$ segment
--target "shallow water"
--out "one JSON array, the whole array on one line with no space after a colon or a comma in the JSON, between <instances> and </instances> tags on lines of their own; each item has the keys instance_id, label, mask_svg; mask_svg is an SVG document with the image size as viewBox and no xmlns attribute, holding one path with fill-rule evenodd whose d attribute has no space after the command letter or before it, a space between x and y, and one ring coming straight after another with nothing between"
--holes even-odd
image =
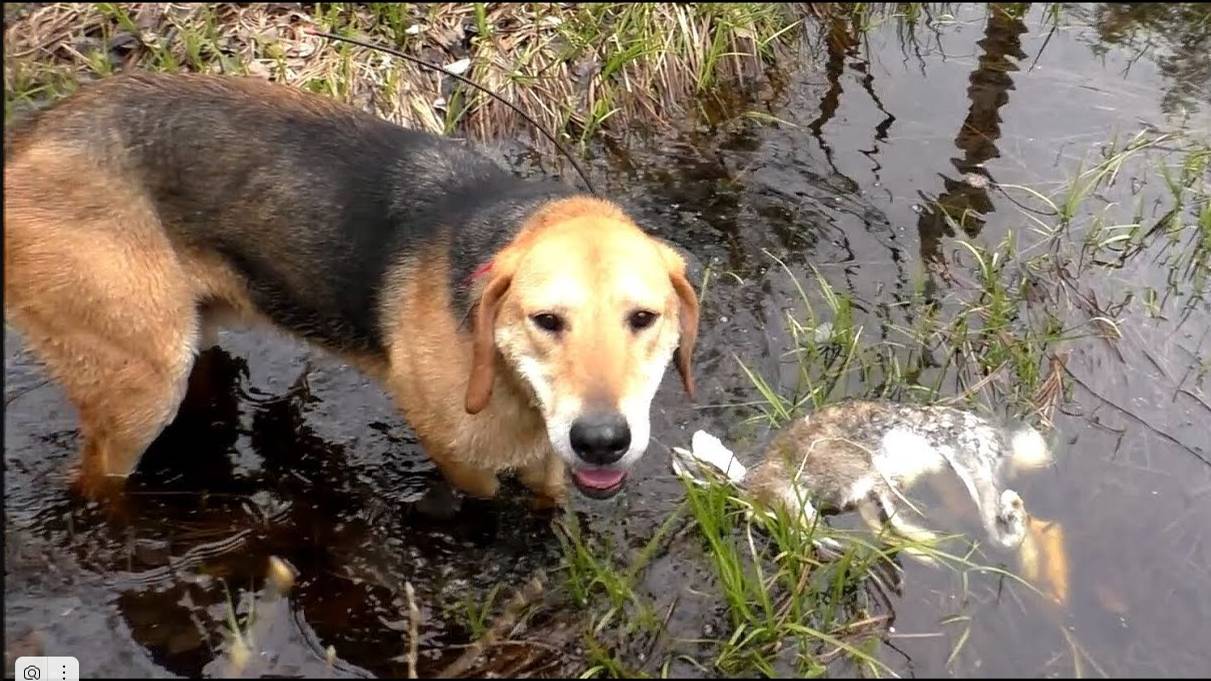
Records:
<instances>
[{"instance_id":1,"label":"shallow water","mask_svg":"<svg viewBox=\"0 0 1211 681\"><path fill-rule=\"evenodd\" d=\"M968 239L993 247L1011 230L1028 250L1030 221L996 184L1054 188L1112 137L1129 138L1141 129L1210 128L1207 18L1092 5L1068 8L1054 33L1038 6L1020 21L973 6L911 40L890 20L858 39L839 30L766 86L744 90L680 131L623 141L593 164L596 181L635 207L644 224L685 247L711 275L703 301L698 405L686 404L670 371L653 408L654 443L626 491L608 503L575 500L585 532L612 542L621 560L645 544L684 494L667 469L666 446L686 444L697 427L743 442L761 434L741 421L755 415L757 395L736 358L789 393L797 371L783 312L803 313L795 283L771 258L779 258L805 286L816 312L825 311L811 268L852 299L864 342L904 342L891 325L912 325L922 289L939 299L973 284L971 261L931 204L967 215ZM223 332L223 350L206 354L181 415L150 451L134 481L124 517L111 518L67 495L62 477L75 452L74 415L6 328L5 442L6 654L76 654L85 675L223 675L228 601L263 592L267 556L281 555L300 571L288 601L258 603L257 655L244 672L283 675L404 675L408 619L403 583L413 583L422 616L419 671L433 673L462 652L466 603L483 603L496 585L507 589L559 564L561 551L547 517L530 513L507 493L498 503L465 503L453 517L436 517L417 502L437 476L381 389L352 369L269 332ZM1118 311L1119 341L1085 338L1065 343L1071 391L1054 418L1061 449L1056 467L1017 484L1033 513L1064 526L1071 571L1070 603L1057 609L991 577L973 576L965 594L954 574L906 563L905 587L879 656L900 674L1027 675L1197 675L1211 667L1204 624L1211 616L1211 497L1211 399L1201 378L1208 368L1211 309L1173 269L1172 255L1148 248L1119 267L1074 272L1077 288L1108 307L1130 289L1174 290L1160 319L1136 302ZM667 635L629 665L654 674L665 657L700 649L675 640L700 637L723 624L701 554L693 536L676 538L644 569L639 589L668 620ZM575 609L569 605L530 623L540 642L504 647L493 668L550 675L582 668ZM1099 195L1093 205L1143 203L1146 223L1160 218L1158 178L1127 175ZM919 377L951 394L964 388L938 367ZM878 386L856 374L834 394L870 394ZM734 115L755 108L782 120L774 125ZM674 662L674 673L699 674L692 666Z\"/></svg>"}]
</instances>

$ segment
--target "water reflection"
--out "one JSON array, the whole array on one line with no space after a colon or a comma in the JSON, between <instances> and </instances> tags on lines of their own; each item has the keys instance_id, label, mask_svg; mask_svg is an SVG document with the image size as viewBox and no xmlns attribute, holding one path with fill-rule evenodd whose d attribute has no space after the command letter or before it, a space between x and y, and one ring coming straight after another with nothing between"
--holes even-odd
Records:
<instances>
[{"instance_id":1,"label":"water reflection","mask_svg":"<svg viewBox=\"0 0 1211 681\"><path fill-rule=\"evenodd\" d=\"M25 545L46 539L67 555L27 551L33 564L78 563L111 593L104 607L157 667L182 676L224 675L233 614L241 627L255 626L254 652L269 656L255 659L268 673L305 676L368 675L404 676L403 584L412 581L424 611L420 671L430 675L449 662L470 638L459 606L467 592L485 594L495 585L520 583L536 570L556 568L560 553L547 516L529 512L515 489L496 502L467 501L441 518L419 511L418 504L404 502L394 481L409 489L435 476L430 467L415 467L398 455L365 467L363 452L318 433L316 412L326 403L310 383L330 380L323 370L304 369L288 388L273 394L249 384L249 364L265 362L253 352L251 362L216 348L201 354L180 413L148 450L118 513L62 493L38 513L39 523ZM263 589L269 556L283 557L301 572L289 602L256 607L253 625L247 622L251 598ZM63 438L60 449L74 451L74 438ZM326 659L329 644L338 652L335 664Z\"/></svg>"},{"instance_id":2,"label":"water reflection","mask_svg":"<svg viewBox=\"0 0 1211 681\"><path fill-rule=\"evenodd\" d=\"M858 186L854 180L840 172L835 163L833 150L822 134L823 127L836 115L843 91L842 78L847 58L855 55L860 38L856 22L848 20L841 12L832 14L827 21L825 39L827 57L824 66L828 87L820 101L818 116L806 126L823 151L828 164L835 176L844 179L849 191L854 191Z\"/></svg>"},{"instance_id":3,"label":"water reflection","mask_svg":"<svg viewBox=\"0 0 1211 681\"><path fill-rule=\"evenodd\" d=\"M1152 51L1161 74L1172 81L1161 98L1161 110L1166 113L1175 113L1183 109L1197 111L1211 103L1211 11L1205 3L1099 3L1092 13L1091 22L1101 42L1093 47L1096 53L1106 53L1112 45L1142 52Z\"/></svg>"},{"instance_id":4,"label":"water reflection","mask_svg":"<svg viewBox=\"0 0 1211 681\"><path fill-rule=\"evenodd\" d=\"M1022 18L1023 10L1018 6L991 5L982 38L977 44L984 50L969 78L968 97L971 105L953 144L963 153L962 158L952 158L951 163L960 175L957 179L941 173L945 191L934 200L924 202L918 223L922 259L926 266L945 275L945 261L942 251L942 238L955 236L951 223L957 224L968 237L975 237L984 226L984 216L994 209L987 187L992 178L984 166L987 162L1000 156L996 143L1001 135L1000 109L1009 102L1009 92L1015 88L1010 74L1019 68L1016 62L1026 56L1021 47L1022 37L1028 30Z\"/></svg>"}]
</instances>

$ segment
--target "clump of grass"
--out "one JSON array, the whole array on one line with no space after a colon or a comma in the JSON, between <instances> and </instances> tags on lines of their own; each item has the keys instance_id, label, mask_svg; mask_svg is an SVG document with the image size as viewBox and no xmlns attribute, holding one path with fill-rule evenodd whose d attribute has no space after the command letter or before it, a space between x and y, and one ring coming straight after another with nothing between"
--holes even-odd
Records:
<instances>
[{"instance_id":1,"label":"clump of grass","mask_svg":"<svg viewBox=\"0 0 1211 681\"><path fill-rule=\"evenodd\" d=\"M5 68L6 120L23 106L61 96L81 82L131 68L239 74L270 79L320 92L374 111L392 121L437 132L460 132L484 139L516 132L523 123L513 111L487 96L419 66L366 49L333 44L305 32L306 27L367 36L443 66L467 59L467 76L516 103L543 127L583 141L601 132L616 132L637 121L657 123L722 83L761 77L763 68L801 27L802 7L774 3L648 4L468 4L326 3L309 6L213 4L205 5L157 5L153 3L48 3L29 8L5 26Z\"/></svg>"},{"instance_id":2,"label":"clump of grass","mask_svg":"<svg viewBox=\"0 0 1211 681\"><path fill-rule=\"evenodd\" d=\"M799 24L792 9L771 4L712 4L696 5L603 3L578 6L575 11L545 11L530 20L551 32L549 38L531 43L525 34L500 30L502 9L489 13L485 20L496 31L477 37L484 60L473 60L472 73L477 81L523 104L553 128L574 132L583 141L600 130L615 131L634 121L657 123L721 81L759 77L762 65L772 57ZM488 128L516 124L513 113L499 107L473 123L483 135ZM482 92L471 95L477 106L487 102Z\"/></svg>"},{"instance_id":3,"label":"clump of grass","mask_svg":"<svg viewBox=\"0 0 1211 681\"><path fill-rule=\"evenodd\" d=\"M1061 281L1077 277L1090 268L1120 270L1144 251L1170 270L1170 282L1164 299L1180 296L1187 298L1187 306L1205 300L1211 271L1211 238L1207 228L1211 186L1208 169L1211 158L1211 143L1205 133L1190 132L1156 133L1141 131L1122 144L1115 138L1102 147L1100 158L1062 184L1057 190L1046 194L1033 188L1007 184L1000 187L1024 198L1029 203L1020 213L1033 224L1035 232L1049 238L1055 267L1073 267ZM1123 178L1131 178L1132 186L1125 193L1134 201L1131 214L1124 215L1127 208L1101 197ZM1155 291L1144 290L1139 298L1150 314L1157 315L1165 300L1158 300ZM1080 246L1076 253L1069 253L1071 243ZM1091 307L1078 297L1078 307ZM1044 218L1055 220L1049 225Z\"/></svg>"},{"instance_id":4,"label":"clump of grass","mask_svg":"<svg viewBox=\"0 0 1211 681\"><path fill-rule=\"evenodd\" d=\"M487 629L488 621L496 601L500 589L502 584L495 584L482 601L469 597L464 597L460 603L460 607L464 622L473 638L477 639L483 636Z\"/></svg>"},{"instance_id":5,"label":"clump of grass","mask_svg":"<svg viewBox=\"0 0 1211 681\"><path fill-rule=\"evenodd\" d=\"M770 516L752 512L752 507L723 484L686 484L687 500L726 607L730 628L727 637L716 642L715 668L726 674L757 673L770 676L785 674L787 649L791 650L789 665L795 675L820 675L831 658L844 654L875 674L891 671L856 642L877 631L887 617L873 617L870 594L860 584L875 562L887 556L852 544L836 561L820 562L813 541L824 534L780 513Z\"/></svg>"},{"instance_id":6,"label":"clump of grass","mask_svg":"<svg viewBox=\"0 0 1211 681\"><path fill-rule=\"evenodd\" d=\"M656 552L667 543L671 534L683 519L684 508L680 508L669 515L637 554L621 560L618 556L622 553L601 545L599 537L585 537L575 514L568 514L556 525L557 535L563 547L566 595L572 606L585 612L582 642L586 654L584 677L600 676L633 677L646 674L632 664L625 653L642 639L655 639L664 625L650 598L636 590L636 583Z\"/></svg>"},{"instance_id":7,"label":"clump of grass","mask_svg":"<svg viewBox=\"0 0 1211 681\"><path fill-rule=\"evenodd\" d=\"M795 381L780 392L736 358L761 398L760 417L776 428L805 411L845 397L889 398L923 402L940 400L948 379L960 387L989 382L1007 366L1010 373L994 382L1003 391L998 400L1024 412L1032 407L1030 397L1046 377L1047 357L1070 332L1049 312L1027 317L1024 307L1031 277L1027 276L1051 256L1044 254L1025 259L1016 258L1010 238L994 249L985 249L960 241L974 262L975 277L966 289L951 294L946 300L929 302L922 299L911 303L917 316L911 329L885 321L879 332L868 331L857 319L858 306L849 294L836 289L814 268L811 294L784 263L771 256L795 283L802 307L800 312L788 311L784 322L793 342L786 356L795 366ZM881 342L865 342L868 336L883 337ZM933 364L936 357L946 358L940 366Z\"/></svg>"}]
</instances>

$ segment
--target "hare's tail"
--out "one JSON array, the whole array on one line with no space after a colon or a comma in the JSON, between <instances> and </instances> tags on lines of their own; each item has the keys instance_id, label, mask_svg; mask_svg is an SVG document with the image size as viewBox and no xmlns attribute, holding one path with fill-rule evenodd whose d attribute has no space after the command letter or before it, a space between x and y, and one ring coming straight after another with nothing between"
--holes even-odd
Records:
<instances>
[{"instance_id":1,"label":"hare's tail","mask_svg":"<svg viewBox=\"0 0 1211 681\"><path fill-rule=\"evenodd\" d=\"M1044 467L1051 464L1053 460L1052 453L1047 443L1041 434L1034 428L1028 425L1022 425L1010 434L1010 458L1015 470L1021 470Z\"/></svg>"}]
</instances>

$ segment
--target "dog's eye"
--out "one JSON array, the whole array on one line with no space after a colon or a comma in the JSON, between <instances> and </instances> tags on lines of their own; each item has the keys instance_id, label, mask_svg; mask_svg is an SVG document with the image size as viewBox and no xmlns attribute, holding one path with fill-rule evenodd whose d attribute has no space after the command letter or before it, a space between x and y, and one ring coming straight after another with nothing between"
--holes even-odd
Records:
<instances>
[{"instance_id":1,"label":"dog's eye","mask_svg":"<svg viewBox=\"0 0 1211 681\"><path fill-rule=\"evenodd\" d=\"M549 313L541 313L532 316L531 319L539 328L552 333L557 333L563 330L564 326L564 322L562 318L557 315Z\"/></svg>"},{"instance_id":2,"label":"dog's eye","mask_svg":"<svg viewBox=\"0 0 1211 681\"><path fill-rule=\"evenodd\" d=\"M644 310L633 312L627 321L633 330L638 331L647 328L655 321L657 314L653 312Z\"/></svg>"}]
</instances>

